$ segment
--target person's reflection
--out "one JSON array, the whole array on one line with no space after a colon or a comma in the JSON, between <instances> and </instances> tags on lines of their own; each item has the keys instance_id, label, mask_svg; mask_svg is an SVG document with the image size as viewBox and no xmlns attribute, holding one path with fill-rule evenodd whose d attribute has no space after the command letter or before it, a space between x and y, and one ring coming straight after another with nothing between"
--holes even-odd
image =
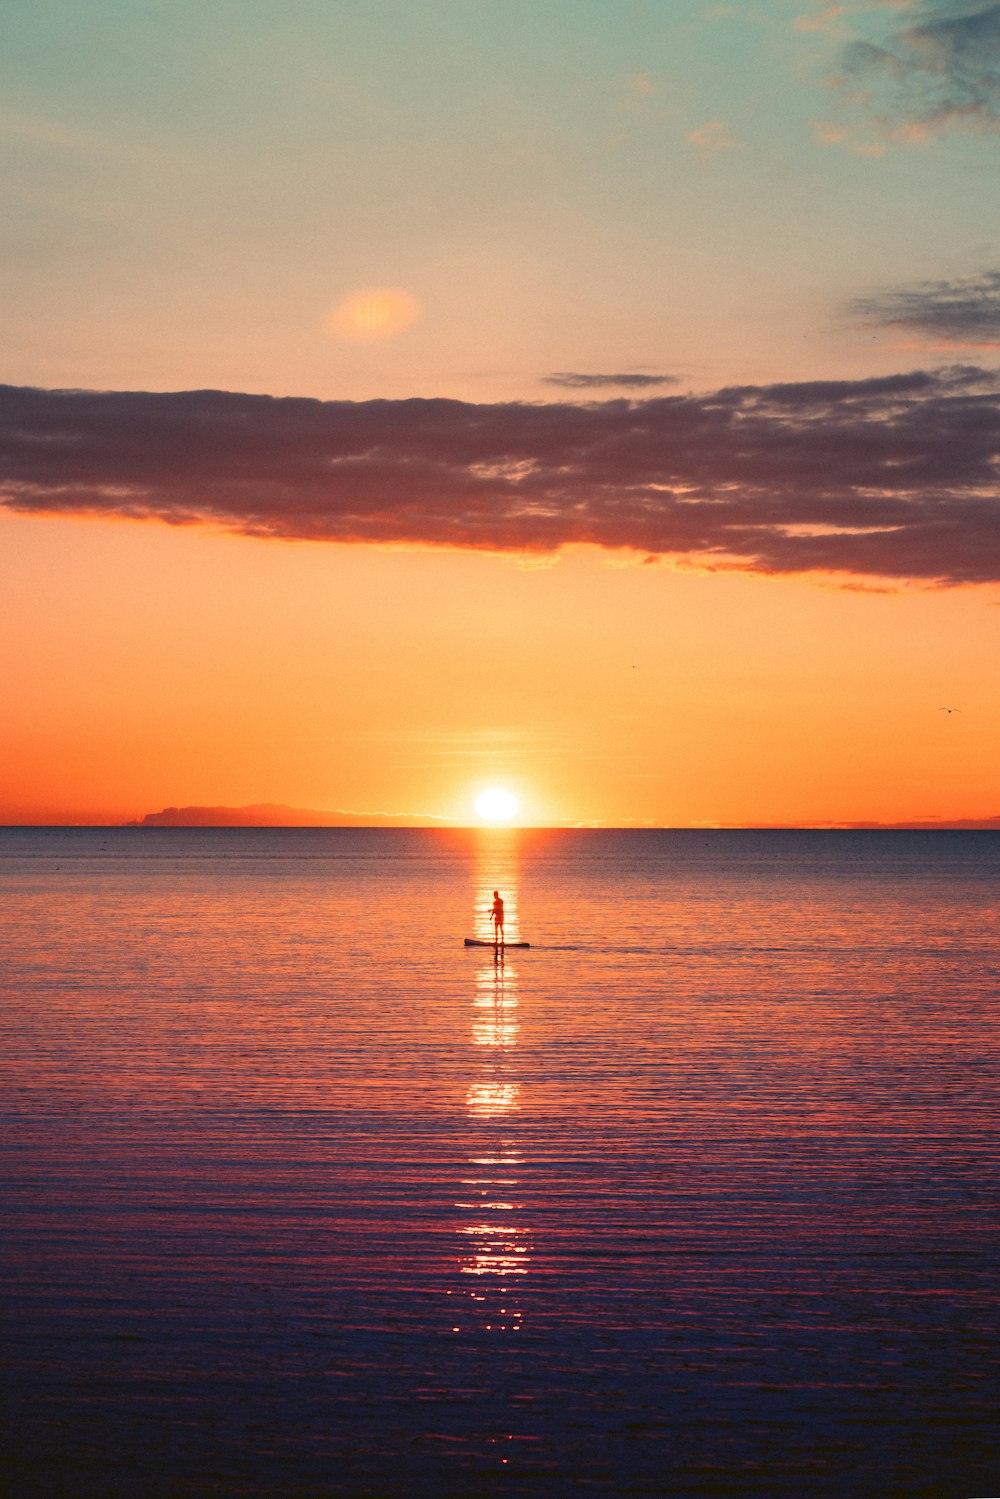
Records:
<instances>
[{"instance_id":1,"label":"person's reflection","mask_svg":"<svg viewBox=\"0 0 1000 1499\"><path fill-rule=\"evenodd\" d=\"M472 1042L482 1060L482 1069L467 1089L466 1112L478 1129L479 1143L470 1156L468 1174L462 1179L463 1199L458 1205L471 1216L461 1229L467 1243L460 1264L462 1276L468 1277L465 1316L474 1311L473 1324L489 1331L518 1331L524 1319L516 1288L529 1269L528 1230L516 1220L522 1204L517 1200L519 1169L524 1163L512 1126L520 1107L520 1085L514 1074L511 1055L519 1034L517 972L498 949L492 961L478 968L473 1006Z\"/></svg>"}]
</instances>

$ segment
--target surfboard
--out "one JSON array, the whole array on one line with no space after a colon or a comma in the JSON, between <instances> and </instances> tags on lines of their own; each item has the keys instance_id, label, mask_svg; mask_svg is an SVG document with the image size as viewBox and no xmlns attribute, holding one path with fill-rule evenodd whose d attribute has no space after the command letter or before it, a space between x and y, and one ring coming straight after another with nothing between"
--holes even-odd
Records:
<instances>
[{"instance_id":1,"label":"surfboard","mask_svg":"<svg viewBox=\"0 0 1000 1499\"><path fill-rule=\"evenodd\" d=\"M508 941L500 943L490 939L477 939L468 937L463 940L466 947L486 947L490 948L501 947L508 949L525 949L530 948L530 943L526 941Z\"/></svg>"}]
</instances>

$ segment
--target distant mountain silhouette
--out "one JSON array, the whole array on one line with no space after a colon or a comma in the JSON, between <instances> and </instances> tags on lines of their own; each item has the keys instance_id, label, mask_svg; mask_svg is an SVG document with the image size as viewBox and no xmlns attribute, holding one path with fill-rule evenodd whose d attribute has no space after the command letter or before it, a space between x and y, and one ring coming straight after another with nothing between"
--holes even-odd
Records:
<instances>
[{"instance_id":1,"label":"distant mountain silhouette","mask_svg":"<svg viewBox=\"0 0 1000 1499\"><path fill-rule=\"evenodd\" d=\"M420 813L367 813L296 808L280 804L265 803L241 807L211 806L168 807L126 824L136 827L391 827L458 826L456 820ZM773 829L853 830L1000 830L999 816L970 819L915 820L896 822L863 821L819 824L765 824ZM719 824L713 826L751 830L746 824Z\"/></svg>"},{"instance_id":2,"label":"distant mountain silhouette","mask_svg":"<svg viewBox=\"0 0 1000 1499\"><path fill-rule=\"evenodd\" d=\"M426 814L392 813L363 813L296 808L278 804L265 803L241 807L209 806L167 807L126 825L142 827L194 827L201 826L224 827L345 827L450 825L450 820Z\"/></svg>"}]
</instances>

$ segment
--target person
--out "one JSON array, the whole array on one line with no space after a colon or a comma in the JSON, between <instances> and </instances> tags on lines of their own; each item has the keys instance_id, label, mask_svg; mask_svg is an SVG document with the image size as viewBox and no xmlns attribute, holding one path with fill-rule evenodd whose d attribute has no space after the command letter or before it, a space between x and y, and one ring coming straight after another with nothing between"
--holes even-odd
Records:
<instances>
[{"instance_id":1,"label":"person","mask_svg":"<svg viewBox=\"0 0 1000 1499\"><path fill-rule=\"evenodd\" d=\"M504 903L497 890L493 890L494 899L491 912L491 916L494 927L494 942L503 945L504 937Z\"/></svg>"}]
</instances>

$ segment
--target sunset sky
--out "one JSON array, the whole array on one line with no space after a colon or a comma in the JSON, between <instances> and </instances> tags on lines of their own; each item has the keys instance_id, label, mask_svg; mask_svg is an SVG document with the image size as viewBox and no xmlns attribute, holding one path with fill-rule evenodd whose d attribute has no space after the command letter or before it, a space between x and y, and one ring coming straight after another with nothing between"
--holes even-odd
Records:
<instances>
[{"instance_id":1,"label":"sunset sky","mask_svg":"<svg viewBox=\"0 0 1000 1499\"><path fill-rule=\"evenodd\" d=\"M1000 4L974 0L733 0L196 0L10 0L0 25L3 344L0 348L1 822L121 822L166 808L272 804L365 816L468 823L484 787L510 788L527 823L692 825L983 820L1000 816L1000 171Z\"/></svg>"}]
</instances>

